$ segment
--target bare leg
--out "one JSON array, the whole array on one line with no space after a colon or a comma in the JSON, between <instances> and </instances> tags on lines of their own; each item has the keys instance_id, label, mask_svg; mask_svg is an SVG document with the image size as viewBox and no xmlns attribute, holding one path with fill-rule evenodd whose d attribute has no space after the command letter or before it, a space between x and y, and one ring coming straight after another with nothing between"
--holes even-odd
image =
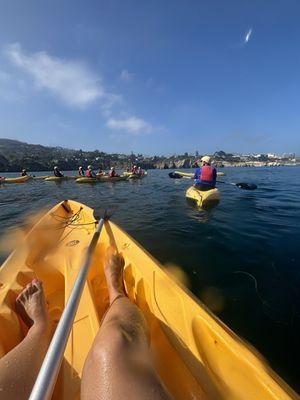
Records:
<instances>
[{"instance_id":1,"label":"bare leg","mask_svg":"<svg viewBox=\"0 0 300 400\"><path fill-rule=\"evenodd\" d=\"M122 400L127 399L136 400L168 400L172 398L158 376L152 364L149 348L149 336L146 322L141 312L124 294L122 275L124 264L123 258L117 254L111 254L105 266L105 274L109 291L110 307L104 318L103 322L85 362L82 379L81 396L83 400Z\"/></svg>"},{"instance_id":2,"label":"bare leg","mask_svg":"<svg viewBox=\"0 0 300 400\"><path fill-rule=\"evenodd\" d=\"M44 294L41 282L37 280L32 280L20 294L16 300L16 310L30 329L23 341L19 343L16 347L0 359L0 399L21 400L27 400L30 394L51 339L51 325L46 308Z\"/></svg>"}]
</instances>

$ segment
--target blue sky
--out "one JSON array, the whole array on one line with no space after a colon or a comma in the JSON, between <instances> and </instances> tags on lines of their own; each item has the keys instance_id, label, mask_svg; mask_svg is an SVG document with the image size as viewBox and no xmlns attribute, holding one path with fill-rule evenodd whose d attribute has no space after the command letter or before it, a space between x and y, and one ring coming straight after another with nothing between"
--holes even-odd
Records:
<instances>
[{"instance_id":1,"label":"blue sky","mask_svg":"<svg viewBox=\"0 0 300 400\"><path fill-rule=\"evenodd\" d=\"M198 151L205 154L220 150L239 152L300 152L300 2L288 0L182 1L157 0L57 1L18 1L0 2L0 137L12 138L34 143L86 149L98 149L111 152L141 152L145 154L166 154Z\"/></svg>"}]
</instances>

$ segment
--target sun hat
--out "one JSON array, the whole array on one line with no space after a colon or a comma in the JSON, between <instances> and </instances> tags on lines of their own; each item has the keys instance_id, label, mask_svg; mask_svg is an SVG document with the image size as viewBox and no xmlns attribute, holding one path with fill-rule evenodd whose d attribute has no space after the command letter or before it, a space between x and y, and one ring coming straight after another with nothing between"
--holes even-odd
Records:
<instances>
[{"instance_id":1,"label":"sun hat","mask_svg":"<svg viewBox=\"0 0 300 400\"><path fill-rule=\"evenodd\" d=\"M202 162L210 163L211 159L209 156L203 156L201 159Z\"/></svg>"}]
</instances>

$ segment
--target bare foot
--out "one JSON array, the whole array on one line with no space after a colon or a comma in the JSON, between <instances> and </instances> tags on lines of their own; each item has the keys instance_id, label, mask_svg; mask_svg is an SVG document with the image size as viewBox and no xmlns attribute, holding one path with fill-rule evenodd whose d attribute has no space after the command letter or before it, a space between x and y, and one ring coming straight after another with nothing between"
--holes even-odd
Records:
<instances>
[{"instance_id":1,"label":"bare foot","mask_svg":"<svg viewBox=\"0 0 300 400\"><path fill-rule=\"evenodd\" d=\"M47 311L42 282L36 279L35 279L26 286L26 287L18 296L16 300L16 309L18 313L29 328L33 325L42 329L48 329L50 324L48 312Z\"/></svg>"},{"instance_id":2,"label":"bare foot","mask_svg":"<svg viewBox=\"0 0 300 400\"><path fill-rule=\"evenodd\" d=\"M116 297L121 295L125 295L123 281L123 277L124 259L122 255L118 253L113 249L109 248L106 254L106 260L104 266L104 271L108 288L109 293L110 303L114 301Z\"/></svg>"}]
</instances>

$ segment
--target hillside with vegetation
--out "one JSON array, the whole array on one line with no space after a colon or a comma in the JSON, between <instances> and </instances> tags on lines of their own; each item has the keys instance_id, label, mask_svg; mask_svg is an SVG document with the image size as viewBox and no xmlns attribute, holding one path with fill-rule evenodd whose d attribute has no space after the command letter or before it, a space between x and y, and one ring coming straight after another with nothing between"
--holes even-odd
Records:
<instances>
[{"instance_id":1,"label":"hillside with vegetation","mask_svg":"<svg viewBox=\"0 0 300 400\"><path fill-rule=\"evenodd\" d=\"M69 149L61 147L49 147L36 144L30 144L10 139L0 139L0 172L17 172L25 168L29 171L51 171L56 164L63 171L77 170L80 165L86 168L90 163L96 169L102 168L106 170L113 166L118 169L123 169L130 168L134 163L145 169L193 168L201 156L197 150L194 154L185 153L181 155L163 156L147 156L140 154L129 154L106 153L100 150L88 151ZM233 154L222 151L218 151L211 155L213 162L217 167L228 166L242 166L289 165L299 163L293 154L284 155L280 157L272 154L244 155Z\"/></svg>"}]
</instances>

